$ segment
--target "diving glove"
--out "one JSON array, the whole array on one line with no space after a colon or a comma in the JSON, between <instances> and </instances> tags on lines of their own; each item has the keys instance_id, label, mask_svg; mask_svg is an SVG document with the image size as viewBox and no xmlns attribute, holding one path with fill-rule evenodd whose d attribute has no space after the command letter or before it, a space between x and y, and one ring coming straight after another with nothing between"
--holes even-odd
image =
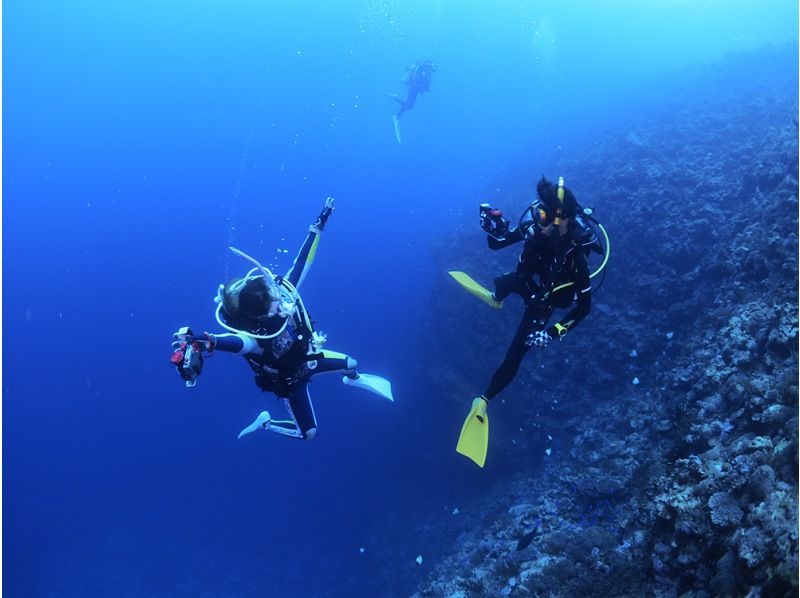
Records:
<instances>
[{"instance_id":1,"label":"diving glove","mask_svg":"<svg viewBox=\"0 0 800 598\"><path fill-rule=\"evenodd\" d=\"M551 343L552 339L551 335L545 330L539 330L528 335L526 339L526 344L528 347L545 348Z\"/></svg>"},{"instance_id":2,"label":"diving glove","mask_svg":"<svg viewBox=\"0 0 800 598\"><path fill-rule=\"evenodd\" d=\"M315 229L320 232L323 231L328 219L334 210L334 197L327 197L325 201L324 206L320 214L315 222L312 226L312 229Z\"/></svg>"}]
</instances>

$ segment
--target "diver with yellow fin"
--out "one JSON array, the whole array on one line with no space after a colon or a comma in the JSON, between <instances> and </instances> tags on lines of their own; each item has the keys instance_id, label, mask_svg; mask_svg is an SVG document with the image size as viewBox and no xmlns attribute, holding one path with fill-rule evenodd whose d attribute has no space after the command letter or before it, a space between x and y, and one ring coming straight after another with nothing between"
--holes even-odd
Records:
<instances>
[{"instance_id":1,"label":"diver with yellow fin","mask_svg":"<svg viewBox=\"0 0 800 598\"><path fill-rule=\"evenodd\" d=\"M493 307L500 308L505 298L512 294L520 295L525 304L525 311L504 359L493 375L485 392L473 400L471 409L463 425L456 450L471 459L482 468L485 463L488 445L489 420L487 413L488 403L512 382L524 356L531 347L546 348L554 338L561 340L591 311L592 279L605 269L611 247L605 229L592 216L593 210L581 208L572 192L564 186L564 177L559 177L557 186L543 177L537 185L537 198L523 213L517 225L511 228L501 212L486 204L480 205L480 223L487 236L489 248L495 251L522 241L523 246L515 272L507 273L494 279L494 292L485 289L463 272L448 273L466 290ZM590 274L588 259L591 252L603 255L602 263ZM568 308L574 306L561 321L548 325L554 310ZM604 238L605 246L599 241L593 225L599 228Z\"/></svg>"},{"instance_id":2,"label":"diver with yellow fin","mask_svg":"<svg viewBox=\"0 0 800 598\"><path fill-rule=\"evenodd\" d=\"M219 287L216 299L216 321L229 333L195 335L189 327L182 327L174 335L172 363L188 387L193 387L202 371L204 357L218 351L242 355L255 374L256 385L263 391L274 393L284 404L291 419L274 421L268 411L262 411L253 422L239 433L239 438L256 430L268 430L293 438L311 440L317 432L317 423L308 388L311 377L324 373L340 373L344 384L366 390L393 402L391 383L382 377L357 372L357 361L350 356L325 349L326 335L315 330L305 305L298 291L314 260L321 234L334 208L334 199L328 197L317 220L310 226L308 235L286 276L277 276L254 259L235 248L229 248L232 252L248 261L254 266L242 277Z\"/></svg>"}]
</instances>

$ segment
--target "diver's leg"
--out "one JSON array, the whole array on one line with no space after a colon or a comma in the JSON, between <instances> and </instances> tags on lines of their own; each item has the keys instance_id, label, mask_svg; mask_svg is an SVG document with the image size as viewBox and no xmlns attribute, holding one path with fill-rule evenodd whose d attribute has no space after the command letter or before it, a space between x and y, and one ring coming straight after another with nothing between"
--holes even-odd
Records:
<instances>
[{"instance_id":1,"label":"diver's leg","mask_svg":"<svg viewBox=\"0 0 800 598\"><path fill-rule=\"evenodd\" d=\"M313 436L304 433L295 417L288 398L283 398L286 407L292 417L292 420L272 420L269 411L262 411L253 422L239 433L238 438L259 430L263 430L272 431L291 438L302 439Z\"/></svg>"},{"instance_id":2,"label":"diver's leg","mask_svg":"<svg viewBox=\"0 0 800 598\"><path fill-rule=\"evenodd\" d=\"M259 414L255 421L240 432L239 438L258 430L265 430L272 431L285 436L298 439L311 439L316 431L316 422L308 391L308 376L294 384L288 385L279 384L266 376L256 376L256 383L263 391L275 393L278 399L283 402L292 420L276 420L272 419L269 412L265 411Z\"/></svg>"},{"instance_id":3,"label":"diver's leg","mask_svg":"<svg viewBox=\"0 0 800 598\"><path fill-rule=\"evenodd\" d=\"M502 275L494 279L495 290L492 296L498 301L502 301L506 298L513 292L514 292L518 285L518 276L516 272L511 272Z\"/></svg>"},{"instance_id":4,"label":"diver's leg","mask_svg":"<svg viewBox=\"0 0 800 598\"><path fill-rule=\"evenodd\" d=\"M511 294L517 294L521 296L523 301L527 302L530 296L529 286L526 282L526 277L518 272L509 272L494 279L495 290L493 294L494 298L498 301L502 301Z\"/></svg>"},{"instance_id":5,"label":"diver's leg","mask_svg":"<svg viewBox=\"0 0 800 598\"><path fill-rule=\"evenodd\" d=\"M338 372L343 374L350 378L358 378L358 373L356 369L358 366L358 362L348 355L334 351L330 351L323 349L319 353L314 360L307 363L310 370L309 374L312 378L318 374L328 374L332 372Z\"/></svg>"},{"instance_id":6,"label":"diver's leg","mask_svg":"<svg viewBox=\"0 0 800 598\"><path fill-rule=\"evenodd\" d=\"M415 104L417 94L417 90L411 86L407 95L407 99L403 100L397 97L397 101L402 105L396 115L396 118L398 118L405 112L413 108Z\"/></svg>"},{"instance_id":7,"label":"diver's leg","mask_svg":"<svg viewBox=\"0 0 800 598\"><path fill-rule=\"evenodd\" d=\"M345 354L334 351L326 350L322 350L313 362L309 362L310 372L310 376L312 377L318 374L336 372L343 373L353 379L358 377L356 370L358 363L355 359Z\"/></svg>"},{"instance_id":8,"label":"diver's leg","mask_svg":"<svg viewBox=\"0 0 800 598\"><path fill-rule=\"evenodd\" d=\"M418 91L413 85L409 89L405 103L404 101L405 110L409 110L414 107Z\"/></svg>"},{"instance_id":9,"label":"diver's leg","mask_svg":"<svg viewBox=\"0 0 800 598\"><path fill-rule=\"evenodd\" d=\"M366 390L388 400L393 401L393 395L390 381L380 376L361 373L357 371L358 362L350 356L333 351L323 350L315 360L316 364L311 370L311 376L323 373L337 372L345 374L342 380L344 384Z\"/></svg>"},{"instance_id":10,"label":"diver's leg","mask_svg":"<svg viewBox=\"0 0 800 598\"><path fill-rule=\"evenodd\" d=\"M526 344L527 336L533 331L544 327L544 323L551 312L551 308L534 310L529 308L525 312L505 357L501 364L494 373L487 389L483 396L490 400L496 396L507 387L516 375L522 360L529 348Z\"/></svg>"},{"instance_id":11,"label":"diver's leg","mask_svg":"<svg viewBox=\"0 0 800 598\"><path fill-rule=\"evenodd\" d=\"M292 386L290 397L281 397L292 421L270 421L268 429L277 433L294 438L310 440L314 438L317 430L317 424L308 388L308 380L303 380Z\"/></svg>"}]
</instances>

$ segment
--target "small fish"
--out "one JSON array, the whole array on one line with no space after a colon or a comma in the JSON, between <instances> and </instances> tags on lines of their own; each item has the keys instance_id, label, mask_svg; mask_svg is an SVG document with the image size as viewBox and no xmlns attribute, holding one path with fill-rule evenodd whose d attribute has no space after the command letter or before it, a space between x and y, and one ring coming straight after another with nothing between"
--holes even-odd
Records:
<instances>
[{"instance_id":1,"label":"small fish","mask_svg":"<svg viewBox=\"0 0 800 598\"><path fill-rule=\"evenodd\" d=\"M526 533L520 537L517 544L516 551L521 551L528 547L532 542L536 532L536 529Z\"/></svg>"}]
</instances>

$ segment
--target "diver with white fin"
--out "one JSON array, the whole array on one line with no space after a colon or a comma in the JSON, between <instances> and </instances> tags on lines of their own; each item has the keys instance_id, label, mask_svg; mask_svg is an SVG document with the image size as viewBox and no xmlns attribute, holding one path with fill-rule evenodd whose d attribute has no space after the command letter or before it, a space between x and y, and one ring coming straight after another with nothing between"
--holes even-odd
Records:
<instances>
[{"instance_id":1,"label":"diver with white fin","mask_svg":"<svg viewBox=\"0 0 800 598\"><path fill-rule=\"evenodd\" d=\"M329 197L315 223L310 226L308 234L288 273L283 277L277 276L248 255L231 246L230 250L255 265L244 276L218 288L216 320L228 333L214 335L209 333L194 334L189 327L183 327L174 334L172 363L188 387L194 386L203 366L204 356L220 351L242 355L256 375L255 384L264 391L273 393L284 403L291 420L273 420L268 411L262 411L253 422L239 433L239 438L256 430L267 430L297 439L313 439L318 428L308 388L312 376L323 373L344 373L343 383L360 388L393 402L390 382L382 377L357 372L357 361L348 355L323 349L327 336L315 330L298 290L314 260L321 233L334 208L334 199Z\"/></svg>"},{"instance_id":2,"label":"diver with white fin","mask_svg":"<svg viewBox=\"0 0 800 598\"><path fill-rule=\"evenodd\" d=\"M383 92L378 92L394 100L400 104L399 111L392 117L396 140L398 144L402 143L399 125L399 118L405 112L413 108L418 94L430 91L432 74L436 71L436 67L435 63L429 60L420 60L406 68L406 74L402 80L402 84L408 87L405 99L399 95Z\"/></svg>"}]
</instances>

